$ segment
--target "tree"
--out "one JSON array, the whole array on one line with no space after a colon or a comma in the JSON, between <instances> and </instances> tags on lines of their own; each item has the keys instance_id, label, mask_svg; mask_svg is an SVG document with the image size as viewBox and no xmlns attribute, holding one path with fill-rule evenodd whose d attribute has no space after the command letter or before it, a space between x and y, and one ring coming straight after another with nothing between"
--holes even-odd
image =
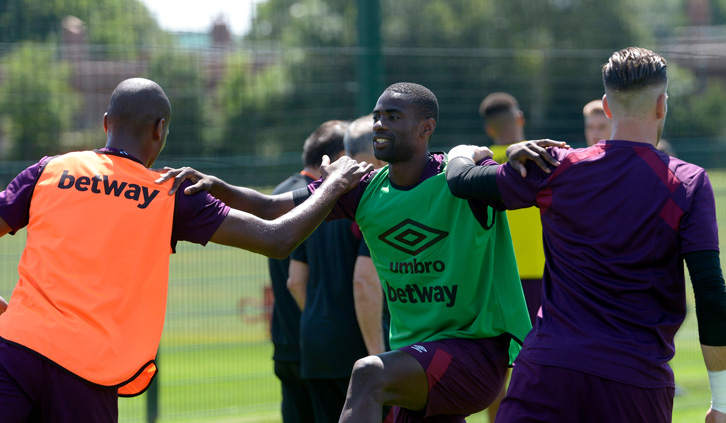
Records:
<instances>
[{"instance_id":1,"label":"tree","mask_svg":"<svg viewBox=\"0 0 726 423\"><path fill-rule=\"evenodd\" d=\"M107 46L106 53L114 57L134 57L144 45L163 41L164 36L148 9L138 0L3 0L0 4L0 42L10 43L24 41L44 42L57 39L61 31L61 23L64 17L69 15L77 17L86 23L89 43Z\"/></svg>"},{"instance_id":2,"label":"tree","mask_svg":"<svg viewBox=\"0 0 726 423\"><path fill-rule=\"evenodd\" d=\"M9 120L8 134L12 143L10 158L22 160L36 160L40 154L55 154L65 152L60 141L64 132L72 127L73 119L80 106L80 99L69 84L70 66L61 64L55 60L56 50L46 45L25 44L5 58L5 78L0 86L0 113Z\"/></svg>"},{"instance_id":3,"label":"tree","mask_svg":"<svg viewBox=\"0 0 726 423\"><path fill-rule=\"evenodd\" d=\"M178 52L174 50L168 50L152 56L149 66L149 77L165 89L172 105L172 116L169 136L165 149L165 155L174 156L181 156L198 155L205 150L205 143L208 137L204 130L206 119L207 109L204 82L199 66L200 54L195 52Z\"/></svg>"},{"instance_id":4,"label":"tree","mask_svg":"<svg viewBox=\"0 0 726 423\"><path fill-rule=\"evenodd\" d=\"M217 87L216 96L217 106L221 111L222 121L218 123L221 129L215 151L222 154L270 154L282 152L288 144L295 144L293 151L300 149L302 142L296 133L299 129L296 124L297 119L291 111L288 102L291 89L291 85L284 67L278 64L270 65L260 64L255 66L251 57L245 54L235 54L227 58L224 76Z\"/></svg>"}]
</instances>

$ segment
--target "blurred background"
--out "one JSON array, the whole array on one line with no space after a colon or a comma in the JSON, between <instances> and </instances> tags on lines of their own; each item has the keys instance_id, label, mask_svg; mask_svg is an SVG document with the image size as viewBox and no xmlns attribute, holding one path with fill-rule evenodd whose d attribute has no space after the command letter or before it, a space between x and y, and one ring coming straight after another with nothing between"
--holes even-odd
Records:
<instances>
[{"instance_id":1,"label":"blurred background","mask_svg":"<svg viewBox=\"0 0 726 423\"><path fill-rule=\"evenodd\" d=\"M153 79L165 89L173 105L170 136L157 166L191 166L234 183L267 191L302 167L300 155L305 138L324 120L351 120L370 112L384 87L401 80L424 84L437 95L442 113L430 149L444 151L457 144L489 144L477 112L480 101L491 91L507 91L517 98L526 118L525 134L529 139L548 138L566 141L576 147L585 147L582 108L589 101L603 96L600 69L612 52L634 44L661 53L669 61L669 109L664 135L676 156L706 168L713 182L721 227L726 226L726 27L726 0L396 0L275 0L190 2L158 0L0 0L0 187L4 187L17 173L43 156L104 146L105 138L101 123L112 89L123 79L139 76ZM268 338L268 315L271 302L266 262L261 256L214 246L181 245L171 260L169 308L160 355L160 374L151 390L139 398L120 400L122 422L162 421L279 422L279 385L272 372L272 348ZM675 423L701 420L710 398L693 317L690 313L678 337L678 352L673 364L679 387L674 414ZM17 278L16 265L25 240L23 233L0 241L0 295L9 297ZM471 421L487 421L477 415Z\"/></svg>"}]
</instances>

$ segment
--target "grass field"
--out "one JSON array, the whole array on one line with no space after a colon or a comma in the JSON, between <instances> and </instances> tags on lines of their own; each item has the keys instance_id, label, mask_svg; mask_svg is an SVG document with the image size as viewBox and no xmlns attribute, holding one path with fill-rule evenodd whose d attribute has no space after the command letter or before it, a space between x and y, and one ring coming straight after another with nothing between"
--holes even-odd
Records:
<instances>
[{"instance_id":1,"label":"grass field","mask_svg":"<svg viewBox=\"0 0 726 423\"><path fill-rule=\"evenodd\" d=\"M263 291L269 280L265 259L258 255L210 244L203 248L197 245L179 244L177 253L171 257L169 294L167 316L159 357L159 416L158 422L221 423L243 422L276 423L281 422L278 410L280 399L279 386L272 370L272 346L268 339L267 321L264 316ZM699 346L691 291L689 286L689 314L677 337L677 353L672 363L682 393L675 398L674 423L697 422L702 419L710 400L710 392ZM17 278L16 266L24 243L24 231L17 236L4 238L0 243L0 295L8 297ZM139 397L120 400L120 422L146 422L147 393ZM722 240L726 221L726 172L709 172L716 194ZM488 420L481 414L470 417L469 422L482 423Z\"/></svg>"}]
</instances>

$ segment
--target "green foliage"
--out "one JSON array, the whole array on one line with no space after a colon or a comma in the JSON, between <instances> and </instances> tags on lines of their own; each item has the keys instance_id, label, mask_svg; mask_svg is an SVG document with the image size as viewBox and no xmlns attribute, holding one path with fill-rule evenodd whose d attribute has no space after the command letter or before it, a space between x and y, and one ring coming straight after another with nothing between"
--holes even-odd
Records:
<instances>
[{"instance_id":1,"label":"green foliage","mask_svg":"<svg viewBox=\"0 0 726 423\"><path fill-rule=\"evenodd\" d=\"M5 78L0 86L0 113L10 121L8 132L13 145L9 159L39 159L38 154L54 154L63 152L59 141L64 131L71 129L74 115L80 106L80 97L73 91L69 81L71 67L56 60L56 49L47 46L43 48L30 44L26 44L5 58Z\"/></svg>"},{"instance_id":2,"label":"green foliage","mask_svg":"<svg viewBox=\"0 0 726 423\"><path fill-rule=\"evenodd\" d=\"M205 150L206 135L204 131L207 111L209 110L207 98L205 94L204 80L200 67L196 64L201 60L198 53L166 50L151 57L149 68L149 78L163 87L169 97L172 107L172 116L170 130L164 152L167 156L181 156L198 155Z\"/></svg>"},{"instance_id":3,"label":"green foliage","mask_svg":"<svg viewBox=\"0 0 726 423\"><path fill-rule=\"evenodd\" d=\"M669 104L664 133L664 138L673 138L692 137L694 133L701 137L726 136L726 104L723 100L726 96L726 84L717 78L700 79L696 78L691 71L673 64L668 64L669 80Z\"/></svg>"},{"instance_id":4,"label":"green foliage","mask_svg":"<svg viewBox=\"0 0 726 423\"><path fill-rule=\"evenodd\" d=\"M144 44L162 41L163 36L155 20L143 4L138 0L3 0L0 4L0 42L37 41L48 41L59 38L62 21L66 16L74 16L82 20L87 26L88 41L92 44L106 46L108 55L115 57L134 57Z\"/></svg>"},{"instance_id":5,"label":"green foliage","mask_svg":"<svg viewBox=\"0 0 726 423\"><path fill-rule=\"evenodd\" d=\"M288 114L284 113L286 97L291 88L285 68L278 64L263 64L257 70L248 55L242 54L229 55L226 61L224 75L217 88L216 96L220 114L223 118L221 134L217 144L216 151L227 154L278 153L283 148L279 145L292 138L285 133L291 123Z\"/></svg>"}]
</instances>

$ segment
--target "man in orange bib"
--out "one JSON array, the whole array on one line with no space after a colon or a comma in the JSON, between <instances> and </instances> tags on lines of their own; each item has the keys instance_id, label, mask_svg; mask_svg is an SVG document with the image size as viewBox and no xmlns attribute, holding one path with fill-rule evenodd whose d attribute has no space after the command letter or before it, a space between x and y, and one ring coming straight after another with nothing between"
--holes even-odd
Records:
<instances>
[{"instance_id":1,"label":"man in orange bib","mask_svg":"<svg viewBox=\"0 0 726 423\"><path fill-rule=\"evenodd\" d=\"M165 145L172 108L162 88L152 81L136 78L121 82L113 92L103 123L107 136L106 148L47 157L20 173L0 195L0 236L27 228L27 242L18 269L20 277L5 312L0 315L0 414L3 422L114 422L118 420L117 397L138 395L146 389L156 373L155 357L163 326L166 303L169 258L178 240L205 244L210 241L280 258L287 256L325 218L341 194L351 188L370 167L345 158L332 164L325 158L321 170L326 177L325 192L282 216L284 209L269 206L260 193L242 187L243 198L238 211L205 193L197 195L166 195L172 184L155 184L161 173L149 169Z\"/></svg>"}]
</instances>

